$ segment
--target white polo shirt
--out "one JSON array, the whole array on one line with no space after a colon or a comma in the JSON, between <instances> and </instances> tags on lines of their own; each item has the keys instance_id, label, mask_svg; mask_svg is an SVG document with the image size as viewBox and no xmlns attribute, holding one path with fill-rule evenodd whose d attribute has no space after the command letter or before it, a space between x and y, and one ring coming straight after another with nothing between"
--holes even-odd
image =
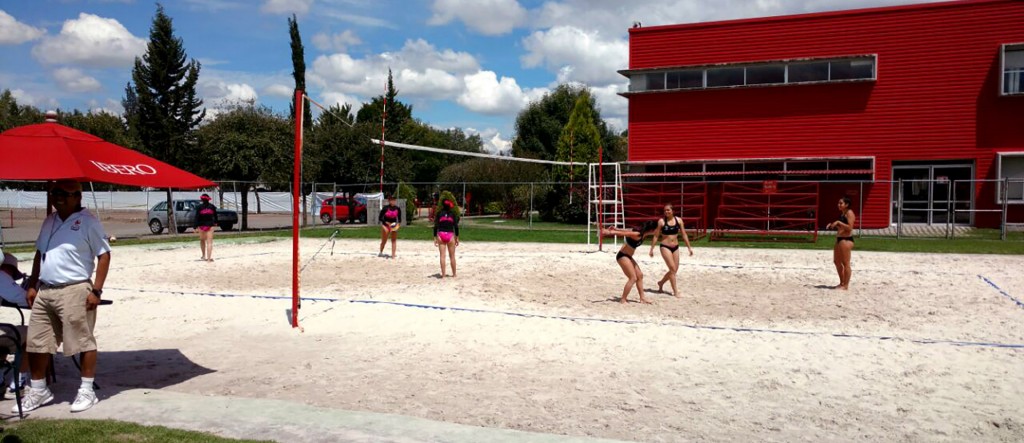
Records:
<instances>
[{"instance_id":1,"label":"white polo shirt","mask_svg":"<svg viewBox=\"0 0 1024 443\"><path fill-rule=\"evenodd\" d=\"M44 220L36 244L37 249L41 254L39 281L51 285L61 285L80 282L91 279L95 268L95 258L111 250L100 221L86 209L70 214L67 220L61 220L57 212L53 213Z\"/></svg>"},{"instance_id":2,"label":"white polo shirt","mask_svg":"<svg viewBox=\"0 0 1024 443\"><path fill-rule=\"evenodd\" d=\"M17 284L7 272L0 271L0 297L9 302L17 305L21 307L27 307L26 292L19 284Z\"/></svg>"}]
</instances>

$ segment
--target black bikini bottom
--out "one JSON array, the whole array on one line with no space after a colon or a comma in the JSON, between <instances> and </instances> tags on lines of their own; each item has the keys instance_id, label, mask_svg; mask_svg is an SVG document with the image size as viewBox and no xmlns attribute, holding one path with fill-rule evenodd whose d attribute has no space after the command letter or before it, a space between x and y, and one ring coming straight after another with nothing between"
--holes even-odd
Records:
<instances>
[{"instance_id":1,"label":"black bikini bottom","mask_svg":"<svg viewBox=\"0 0 1024 443\"><path fill-rule=\"evenodd\" d=\"M616 261L624 257L629 259L636 266L636 262L631 255L625 253L621 251L617 253L616 257Z\"/></svg>"},{"instance_id":2,"label":"black bikini bottom","mask_svg":"<svg viewBox=\"0 0 1024 443\"><path fill-rule=\"evenodd\" d=\"M674 253L676 251L679 249L679 245L673 246L669 246L664 244L660 244L659 247L662 248L668 249L669 251Z\"/></svg>"},{"instance_id":3,"label":"black bikini bottom","mask_svg":"<svg viewBox=\"0 0 1024 443\"><path fill-rule=\"evenodd\" d=\"M836 242L838 243L842 241L848 241L852 243L854 243L854 238L851 236L847 237L837 237Z\"/></svg>"}]
</instances>

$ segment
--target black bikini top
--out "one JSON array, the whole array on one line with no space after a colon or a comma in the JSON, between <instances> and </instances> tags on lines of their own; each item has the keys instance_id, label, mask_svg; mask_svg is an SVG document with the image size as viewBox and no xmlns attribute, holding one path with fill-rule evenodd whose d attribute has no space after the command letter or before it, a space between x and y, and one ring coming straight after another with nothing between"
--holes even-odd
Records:
<instances>
[{"instance_id":1,"label":"black bikini top","mask_svg":"<svg viewBox=\"0 0 1024 443\"><path fill-rule=\"evenodd\" d=\"M679 233L680 226L678 217L674 217L673 221L677 222L675 225L669 225L667 221L662 227L661 232L662 235L670 236L675 235Z\"/></svg>"},{"instance_id":2,"label":"black bikini top","mask_svg":"<svg viewBox=\"0 0 1024 443\"><path fill-rule=\"evenodd\" d=\"M845 212L838 218L838 221L844 223L844 224L848 224L849 223Z\"/></svg>"},{"instance_id":3,"label":"black bikini top","mask_svg":"<svg viewBox=\"0 0 1024 443\"><path fill-rule=\"evenodd\" d=\"M634 240L630 237L625 237L625 240L626 244L635 249L636 248L643 244L643 238L642 238L638 240Z\"/></svg>"}]
</instances>

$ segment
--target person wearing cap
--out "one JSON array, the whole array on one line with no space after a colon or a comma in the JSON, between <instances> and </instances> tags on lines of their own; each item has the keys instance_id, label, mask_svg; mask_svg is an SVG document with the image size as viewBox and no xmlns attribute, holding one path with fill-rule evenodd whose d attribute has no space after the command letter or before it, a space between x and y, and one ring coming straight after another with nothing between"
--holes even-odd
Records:
<instances>
[{"instance_id":1,"label":"person wearing cap","mask_svg":"<svg viewBox=\"0 0 1024 443\"><path fill-rule=\"evenodd\" d=\"M0 297L6 302L21 308L28 308L26 297L26 291L22 284L16 282L25 276L18 268L18 259L9 253L2 253L3 259L0 263ZM26 386L30 380L28 359L21 359L20 382L18 386ZM8 347L0 346L0 358L4 358L8 354L16 352L17 348L12 345ZM24 348L27 331L26 326L16 326L20 335L22 348ZM16 388L14 376L10 382L10 392L14 392ZM5 336L9 330L5 328L0 328L0 336Z\"/></svg>"},{"instance_id":2,"label":"person wearing cap","mask_svg":"<svg viewBox=\"0 0 1024 443\"><path fill-rule=\"evenodd\" d=\"M379 256L384 256L383 251L389 237L391 240L391 258L397 258L397 232L400 228L400 222L402 219L401 210L396 204L396 199L394 195L390 195L387 199L389 204L380 211L378 219L381 225L381 241L380 245Z\"/></svg>"},{"instance_id":3,"label":"person wearing cap","mask_svg":"<svg viewBox=\"0 0 1024 443\"><path fill-rule=\"evenodd\" d=\"M89 211L82 207L82 185L75 180L59 180L49 192L50 201L56 211L44 219L36 245L36 251L28 284L26 298L31 310L26 349L32 375L31 386L21 402L21 411L31 411L52 401L54 396L47 386L45 377L51 355L56 353L58 345L62 343L65 356L80 355L82 383L70 408L71 412L86 411L98 402L94 387L98 351L94 331L97 308L100 302L111 259L111 249L100 221ZM19 413L16 404L11 413Z\"/></svg>"},{"instance_id":4,"label":"person wearing cap","mask_svg":"<svg viewBox=\"0 0 1024 443\"><path fill-rule=\"evenodd\" d=\"M205 193L200 196L201 203L196 209L196 230L199 236L202 255L202 260L212 262L213 236L213 229L218 223L216 207L211 202L211 197Z\"/></svg>"},{"instance_id":5,"label":"person wearing cap","mask_svg":"<svg viewBox=\"0 0 1024 443\"><path fill-rule=\"evenodd\" d=\"M452 274L452 278L456 277L456 257L455 252L456 248L459 244L459 212L453 201L446 199L442 202L441 209L435 214L434 241L434 245L439 248L440 258L440 279L446 276L445 260L446 252L450 259Z\"/></svg>"}]
</instances>

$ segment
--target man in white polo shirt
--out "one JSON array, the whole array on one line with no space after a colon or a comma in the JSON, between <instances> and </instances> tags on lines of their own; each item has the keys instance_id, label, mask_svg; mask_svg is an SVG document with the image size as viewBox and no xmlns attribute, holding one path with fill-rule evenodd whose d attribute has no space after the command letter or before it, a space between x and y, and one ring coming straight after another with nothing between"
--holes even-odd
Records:
<instances>
[{"instance_id":1,"label":"man in white polo shirt","mask_svg":"<svg viewBox=\"0 0 1024 443\"><path fill-rule=\"evenodd\" d=\"M87 410L98 402L93 385L97 359L97 345L93 333L96 311L110 264L110 247L99 220L82 206L82 185L76 181L61 180L50 190L50 199L56 211L44 220L36 245L36 251L27 292L27 300L32 309L28 331L27 349L32 378L30 391L22 398L22 411L31 411L53 400L53 396L46 384L45 376L50 355L56 353L58 344L63 343L63 353L69 357L81 353L81 368L82 384L71 407L71 413ZM11 412L18 413L16 404Z\"/></svg>"}]
</instances>

